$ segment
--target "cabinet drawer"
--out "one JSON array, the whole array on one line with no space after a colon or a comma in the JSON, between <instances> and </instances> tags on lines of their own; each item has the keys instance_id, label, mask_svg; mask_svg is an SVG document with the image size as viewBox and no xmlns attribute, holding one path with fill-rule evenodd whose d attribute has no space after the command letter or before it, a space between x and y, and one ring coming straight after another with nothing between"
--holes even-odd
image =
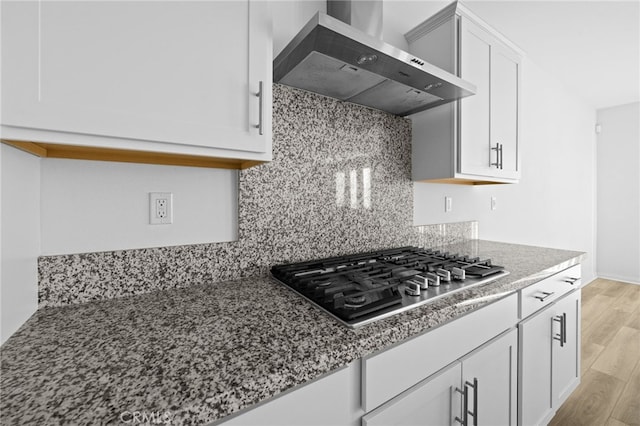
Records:
<instances>
[{"instance_id":1,"label":"cabinet drawer","mask_svg":"<svg viewBox=\"0 0 640 426\"><path fill-rule=\"evenodd\" d=\"M520 318L525 318L563 296L581 285L581 265L576 265L530 286L525 288L520 291Z\"/></svg>"},{"instance_id":2,"label":"cabinet drawer","mask_svg":"<svg viewBox=\"0 0 640 426\"><path fill-rule=\"evenodd\" d=\"M447 369L420 383L362 418L362 426L384 426L393 425L398 426L421 425L446 425L451 424L451 420L459 413L462 402L460 394L454 391L461 386L461 364L457 363Z\"/></svg>"},{"instance_id":3,"label":"cabinet drawer","mask_svg":"<svg viewBox=\"0 0 640 426\"><path fill-rule=\"evenodd\" d=\"M366 413L475 349L517 323L517 295L513 294L507 297L426 333L380 353L371 356L363 360L362 371L363 388L362 402Z\"/></svg>"}]
</instances>

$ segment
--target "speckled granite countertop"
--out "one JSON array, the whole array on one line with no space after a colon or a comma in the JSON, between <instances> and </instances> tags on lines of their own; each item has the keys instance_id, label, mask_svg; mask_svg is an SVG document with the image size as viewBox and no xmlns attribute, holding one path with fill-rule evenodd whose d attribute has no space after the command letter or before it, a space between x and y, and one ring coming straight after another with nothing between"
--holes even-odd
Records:
<instances>
[{"instance_id":1,"label":"speckled granite countertop","mask_svg":"<svg viewBox=\"0 0 640 426\"><path fill-rule=\"evenodd\" d=\"M211 422L270 398L287 389L313 379L406 338L442 324L581 261L584 253L527 246L473 240L446 247L449 251L489 257L497 264L504 265L512 274L495 282L467 290L356 330L349 330L271 278L259 277L157 292L133 297L39 310L1 348L1 424L121 424L121 413L138 411L168 413L172 424L200 424Z\"/></svg>"}]
</instances>

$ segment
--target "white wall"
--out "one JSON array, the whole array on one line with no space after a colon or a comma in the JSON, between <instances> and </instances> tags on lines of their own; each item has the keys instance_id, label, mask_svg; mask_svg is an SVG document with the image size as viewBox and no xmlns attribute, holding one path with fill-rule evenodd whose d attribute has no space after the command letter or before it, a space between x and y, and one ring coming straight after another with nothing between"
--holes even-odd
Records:
<instances>
[{"instance_id":1,"label":"white wall","mask_svg":"<svg viewBox=\"0 0 640 426\"><path fill-rule=\"evenodd\" d=\"M640 284L640 108L640 103L635 103L599 110L597 114L598 123L602 126L597 139L597 272L600 277L636 283Z\"/></svg>"},{"instance_id":2,"label":"white wall","mask_svg":"<svg viewBox=\"0 0 640 426\"><path fill-rule=\"evenodd\" d=\"M0 298L1 316L0 339L2 343L24 323L37 310L37 258L40 253L40 160L41 159L0 143L1 187L2 210L1 223L1 255Z\"/></svg>"},{"instance_id":3,"label":"white wall","mask_svg":"<svg viewBox=\"0 0 640 426\"><path fill-rule=\"evenodd\" d=\"M42 164L41 208L42 255L78 253L229 241L237 239L237 171L218 169L56 159L43 159ZM173 192L173 225L149 225L149 192Z\"/></svg>"},{"instance_id":4,"label":"white wall","mask_svg":"<svg viewBox=\"0 0 640 426\"><path fill-rule=\"evenodd\" d=\"M479 220L479 237L484 239L581 251L589 253L583 269L585 282L595 278L595 216L595 110L569 93L551 75L525 59L522 78L522 138L521 142L522 172L520 183L513 185L466 186L420 183L414 185L414 219L416 225L471 220ZM444 213L444 196L453 197L453 212ZM497 196L497 209L491 212L490 205L491 196Z\"/></svg>"},{"instance_id":5,"label":"white wall","mask_svg":"<svg viewBox=\"0 0 640 426\"><path fill-rule=\"evenodd\" d=\"M1 197L2 212L0 220L1 255L0 284L1 327L0 336L2 343L25 322L37 309L37 258L41 255L64 254L228 241L237 240L237 220L238 172L230 170L54 159L42 159L1 143ZM170 225L149 225L148 192L172 192L174 204L174 223Z\"/></svg>"},{"instance_id":6,"label":"white wall","mask_svg":"<svg viewBox=\"0 0 640 426\"><path fill-rule=\"evenodd\" d=\"M274 60L281 51L313 16L319 11L326 13L326 0L306 0L302 1L282 0L270 1L270 7L272 16L273 38L273 50Z\"/></svg>"},{"instance_id":7,"label":"white wall","mask_svg":"<svg viewBox=\"0 0 640 426\"><path fill-rule=\"evenodd\" d=\"M1 291L2 305L2 341L37 308L36 258L41 254L56 254L225 241L236 239L237 217L237 173L232 171L46 159L40 160L2 145ZM523 79L524 86L523 176L520 184L511 186L469 187L429 184L415 184L415 223L420 224L479 220L481 238L586 251L590 253L584 269L586 280L594 275L594 187L594 134L595 112L565 92L554 79L530 63L525 63ZM274 51L275 56L317 10L327 10L324 0L301 2L273 1ZM174 192L175 225L151 227L147 223L148 211L147 198L150 191ZM385 39L405 49L401 35L411 27L401 27L407 22L389 23L385 21ZM445 194L454 197L454 211L445 215L443 206ZM490 195L498 196L498 210L492 212L489 208ZM40 250L40 214L42 210L42 246ZM439 3L432 10L438 11L446 2Z\"/></svg>"}]
</instances>

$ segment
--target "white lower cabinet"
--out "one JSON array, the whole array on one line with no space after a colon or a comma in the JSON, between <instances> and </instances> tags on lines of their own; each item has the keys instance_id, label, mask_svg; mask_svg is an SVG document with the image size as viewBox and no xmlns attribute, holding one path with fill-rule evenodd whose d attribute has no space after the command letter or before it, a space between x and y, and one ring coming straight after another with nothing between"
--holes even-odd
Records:
<instances>
[{"instance_id":1,"label":"white lower cabinet","mask_svg":"<svg viewBox=\"0 0 640 426\"><path fill-rule=\"evenodd\" d=\"M519 327L520 335L519 422L522 426L547 424L561 405L578 385L580 380L580 310L581 292L578 288L520 323Z\"/></svg>"},{"instance_id":2,"label":"white lower cabinet","mask_svg":"<svg viewBox=\"0 0 640 426\"><path fill-rule=\"evenodd\" d=\"M562 344L556 340L552 345L552 399L555 407L559 408L578 385L580 380L580 371L581 367L580 360L581 329L580 325L581 311L581 291L579 290L573 294L556 303L555 308L555 318L559 320L562 316L564 327L564 339Z\"/></svg>"},{"instance_id":3,"label":"white lower cabinet","mask_svg":"<svg viewBox=\"0 0 640 426\"><path fill-rule=\"evenodd\" d=\"M517 331L512 329L472 352L459 361L421 382L387 403L363 417L362 426L417 425L451 425L455 424L478 425L515 425L516 417L517 336Z\"/></svg>"}]
</instances>

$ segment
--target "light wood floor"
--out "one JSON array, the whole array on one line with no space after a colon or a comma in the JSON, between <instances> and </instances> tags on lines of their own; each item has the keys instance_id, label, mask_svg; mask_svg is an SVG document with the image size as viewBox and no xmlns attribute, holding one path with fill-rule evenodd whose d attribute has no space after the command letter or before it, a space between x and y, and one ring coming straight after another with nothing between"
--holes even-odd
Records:
<instances>
[{"instance_id":1,"label":"light wood floor","mask_svg":"<svg viewBox=\"0 0 640 426\"><path fill-rule=\"evenodd\" d=\"M611 426L640 425L640 286L602 279L597 279L582 289L582 373L580 385L557 412L550 424L554 426L575 425Z\"/></svg>"}]
</instances>

